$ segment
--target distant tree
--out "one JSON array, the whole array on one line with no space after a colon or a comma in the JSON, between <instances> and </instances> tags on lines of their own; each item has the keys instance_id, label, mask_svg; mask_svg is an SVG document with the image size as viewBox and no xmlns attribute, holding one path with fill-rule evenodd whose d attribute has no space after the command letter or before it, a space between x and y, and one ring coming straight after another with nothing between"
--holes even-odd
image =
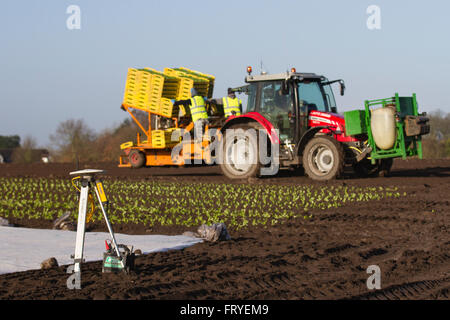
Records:
<instances>
[{"instance_id":1,"label":"distant tree","mask_svg":"<svg viewBox=\"0 0 450 320\"><path fill-rule=\"evenodd\" d=\"M14 150L12 157L12 161L14 162L21 163L30 163L40 160L36 157L37 153L34 151L36 151L37 145L36 139L28 134L23 141L22 145Z\"/></svg>"},{"instance_id":2,"label":"distant tree","mask_svg":"<svg viewBox=\"0 0 450 320\"><path fill-rule=\"evenodd\" d=\"M450 113L446 113L441 110L437 110L427 114L430 119L430 133L424 136L423 137L423 153L425 158L445 158L450 157Z\"/></svg>"},{"instance_id":3,"label":"distant tree","mask_svg":"<svg viewBox=\"0 0 450 320\"><path fill-rule=\"evenodd\" d=\"M441 110L436 110L438 111L431 112L428 116L430 119L430 130L431 128L430 136L435 137L436 137L437 133L439 132L443 137L444 138L450 138L450 113L446 113Z\"/></svg>"},{"instance_id":4,"label":"distant tree","mask_svg":"<svg viewBox=\"0 0 450 320\"><path fill-rule=\"evenodd\" d=\"M99 156L99 161L117 162L122 151L120 148L120 144L129 141L134 141L136 138L136 133L139 129L135 123L128 119L125 119L120 125L116 127L111 129L107 129L103 130L96 140L96 144L98 148Z\"/></svg>"},{"instance_id":5,"label":"distant tree","mask_svg":"<svg viewBox=\"0 0 450 320\"><path fill-rule=\"evenodd\" d=\"M68 162L76 161L78 159L81 161L95 161L96 159L94 143L96 138L96 135L92 129L88 127L82 119L69 119L59 124L56 130L55 134L50 135L50 139L56 152L55 156L57 161Z\"/></svg>"},{"instance_id":6,"label":"distant tree","mask_svg":"<svg viewBox=\"0 0 450 320\"><path fill-rule=\"evenodd\" d=\"M0 136L0 149L11 149L15 148L20 147L20 137L17 135L14 135L10 136Z\"/></svg>"}]
</instances>

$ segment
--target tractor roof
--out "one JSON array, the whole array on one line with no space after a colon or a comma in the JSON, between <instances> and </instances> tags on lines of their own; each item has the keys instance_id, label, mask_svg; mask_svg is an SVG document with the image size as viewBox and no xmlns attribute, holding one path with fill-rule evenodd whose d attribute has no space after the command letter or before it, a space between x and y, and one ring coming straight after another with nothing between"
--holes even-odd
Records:
<instances>
[{"instance_id":1,"label":"tractor roof","mask_svg":"<svg viewBox=\"0 0 450 320\"><path fill-rule=\"evenodd\" d=\"M272 74L250 75L246 76L245 80L247 83L265 81L281 80L296 79L296 80L311 79L323 80L327 79L323 76L318 75L314 73L308 73L290 72L286 72L284 73Z\"/></svg>"}]
</instances>

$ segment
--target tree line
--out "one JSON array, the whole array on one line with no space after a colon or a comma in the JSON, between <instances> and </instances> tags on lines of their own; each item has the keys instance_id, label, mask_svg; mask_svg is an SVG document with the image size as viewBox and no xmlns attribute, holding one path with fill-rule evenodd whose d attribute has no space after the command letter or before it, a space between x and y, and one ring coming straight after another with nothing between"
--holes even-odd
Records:
<instances>
[{"instance_id":1,"label":"tree line","mask_svg":"<svg viewBox=\"0 0 450 320\"><path fill-rule=\"evenodd\" d=\"M126 119L121 123L114 127L105 129L98 133L88 126L83 119L70 119L60 123L57 127L55 131L50 137L51 144L47 148L50 153L52 161L57 162L117 162L121 153L120 144L129 141L136 141L136 133L140 130L136 124L130 119ZM423 150L424 158L450 158L450 114L439 110L429 114L431 130L431 132L423 137ZM17 162L27 163L36 161L32 151L37 149L36 139L31 136L26 136L22 142L18 135L0 136L0 149L14 149L12 161ZM135 115L139 118L146 118L140 113Z\"/></svg>"},{"instance_id":2,"label":"tree line","mask_svg":"<svg viewBox=\"0 0 450 320\"><path fill-rule=\"evenodd\" d=\"M38 148L35 137L27 136L22 140L18 135L4 136L0 136L0 153L7 154L10 162L21 163L29 163L42 161L39 156L44 150L48 150L51 162L117 162L121 153L120 146L123 142L136 140L136 134L139 129L136 124L129 119L127 119L115 127L105 129L98 133L88 126L83 119L70 119L59 123L54 133L50 135L50 145L45 148Z\"/></svg>"}]
</instances>

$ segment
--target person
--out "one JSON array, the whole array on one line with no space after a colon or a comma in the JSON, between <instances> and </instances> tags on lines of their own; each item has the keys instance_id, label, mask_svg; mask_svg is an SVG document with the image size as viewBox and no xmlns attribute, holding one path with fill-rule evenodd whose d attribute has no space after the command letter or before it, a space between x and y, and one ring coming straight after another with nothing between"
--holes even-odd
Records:
<instances>
[{"instance_id":1,"label":"person","mask_svg":"<svg viewBox=\"0 0 450 320\"><path fill-rule=\"evenodd\" d=\"M242 103L241 99L237 98L234 91L230 88L228 88L228 95L222 99L224 110L225 118L227 118L232 115L237 116L241 115L242 111Z\"/></svg>"},{"instance_id":2,"label":"person","mask_svg":"<svg viewBox=\"0 0 450 320\"><path fill-rule=\"evenodd\" d=\"M191 98L186 100L181 100L175 101L174 105L182 105L185 107L189 106L191 117L194 124L194 140L197 142L202 140L203 135L205 126L208 124L208 115L206 109L206 104L204 98L200 95L198 93L196 89L192 87L191 92Z\"/></svg>"}]
</instances>

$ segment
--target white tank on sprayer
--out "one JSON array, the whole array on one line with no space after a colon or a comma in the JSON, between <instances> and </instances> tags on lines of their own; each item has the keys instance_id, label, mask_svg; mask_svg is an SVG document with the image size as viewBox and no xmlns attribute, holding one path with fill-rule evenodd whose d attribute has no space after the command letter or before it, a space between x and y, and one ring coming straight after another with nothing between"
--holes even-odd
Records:
<instances>
[{"instance_id":1,"label":"white tank on sprayer","mask_svg":"<svg viewBox=\"0 0 450 320\"><path fill-rule=\"evenodd\" d=\"M385 106L385 107L373 110L372 109L371 116L371 127L372 133L376 146L381 149L386 150L393 148L397 137L395 117L395 106Z\"/></svg>"}]
</instances>

